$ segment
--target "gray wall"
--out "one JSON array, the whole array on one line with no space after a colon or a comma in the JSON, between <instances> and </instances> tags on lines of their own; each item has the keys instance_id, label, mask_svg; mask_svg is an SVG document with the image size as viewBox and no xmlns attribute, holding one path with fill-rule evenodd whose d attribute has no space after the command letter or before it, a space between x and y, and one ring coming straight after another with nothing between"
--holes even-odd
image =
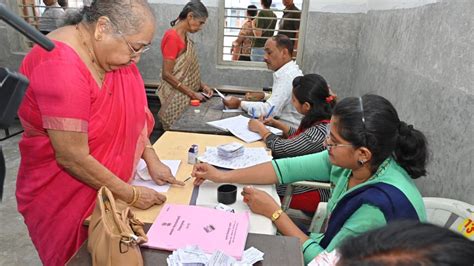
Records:
<instances>
[{"instance_id":1,"label":"gray wall","mask_svg":"<svg viewBox=\"0 0 474 266\"><path fill-rule=\"evenodd\" d=\"M402 119L414 125L425 133L429 141L431 153L431 161L428 169L429 175L416 182L424 195L448 197L474 203L474 176L473 171L474 145L472 141L474 130L474 30L474 0L452 0L415 8L383 11L369 11L360 31L359 46L359 55L355 69L356 73L353 93L357 95L372 92L386 97L395 105Z\"/></svg>"},{"instance_id":2,"label":"gray wall","mask_svg":"<svg viewBox=\"0 0 474 266\"><path fill-rule=\"evenodd\" d=\"M0 66L7 67L15 71L19 66L25 54L25 47L22 38L13 28L2 21L0 24ZM9 8L15 12L17 11L16 1L12 0L0 0L0 3L5 4Z\"/></svg>"}]
</instances>

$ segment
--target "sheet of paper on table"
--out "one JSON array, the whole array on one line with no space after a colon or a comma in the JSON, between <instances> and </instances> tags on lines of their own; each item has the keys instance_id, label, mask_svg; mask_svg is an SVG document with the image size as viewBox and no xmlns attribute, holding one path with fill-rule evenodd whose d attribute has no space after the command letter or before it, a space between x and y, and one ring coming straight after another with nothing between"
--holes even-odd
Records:
<instances>
[{"instance_id":1,"label":"sheet of paper on table","mask_svg":"<svg viewBox=\"0 0 474 266\"><path fill-rule=\"evenodd\" d=\"M218 155L217 147L211 147L207 146L204 154L200 155L198 158L199 161L208 163L215 166L228 169L239 169L270 161L272 160L272 157L268 155L268 152L263 147L257 148L244 148L244 154L238 157L232 158L228 158L222 157Z\"/></svg>"},{"instance_id":2,"label":"sheet of paper on table","mask_svg":"<svg viewBox=\"0 0 474 266\"><path fill-rule=\"evenodd\" d=\"M140 159L136 169L136 173L134 179L130 184L137 186L142 186L147 187L153 189L158 192L167 192L170 186L169 184L161 185L156 184L152 179L148 171L146 162L142 159ZM169 167L173 176L176 176L177 171L178 171L181 160L160 160Z\"/></svg>"},{"instance_id":3,"label":"sheet of paper on table","mask_svg":"<svg viewBox=\"0 0 474 266\"><path fill-rule=\"evenodd\" d=\"M241 115L233 117L214 121L207 122L208 125L215 127L224 131L230 131L234 135L239 138L248 143L260 140L261 136L257 133L253 132L248 129L248 123L250 119ZM282 135L282 130L272 127L268 126L266 127L274 134L278 135Z\"/></svg>"}]
</instances>

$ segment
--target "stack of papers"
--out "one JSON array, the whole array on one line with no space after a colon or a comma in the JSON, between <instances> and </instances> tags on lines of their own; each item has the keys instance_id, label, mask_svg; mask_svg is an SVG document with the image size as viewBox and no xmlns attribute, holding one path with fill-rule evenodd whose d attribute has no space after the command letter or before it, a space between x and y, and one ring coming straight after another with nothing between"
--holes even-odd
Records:
<instances>
[{"instance_id":1,"label":"stack of papers","mask_svg":"<svg viewBox=\"0 0 474 266\"><path fill-rule=\"evenodd\" d=\"M217 251L212 254L208 254L204 252L196 246L187 246L187 247L174 251L167 259L167 265L172 266L193 265L226 266L237 265L235 266L244 265L252 265L257 262L263 260L264 253L257 249L252 247L244 251L243 255L241 260L239 261L231 257L220 251Z\"/></svg>"},{"instance_id":2,"label":"stack of papers","mask_svg":"<svg viewBox=\"0 0 474 266\"><path fill-rule=\"evenodd\" d=\"M241 144L236 142L235 142L224 144L217 146L218 156L223 157L229 159L235 158L243 155L245 147Z\"/></svg>"},{"instance_id":3,"label":"stack of papers","mask_svg":"<svg viewBox=\"0 0 474 266\"><path fill-rule=\"evenodd\" d=\"M249 228L249 211L235 213L222 211L210 208L196 206L172 204L165 204L151 227L147 233L148 242L143 245L153 248L173 251L191 245L195 245L207 253L213 253L216 251L221 251L228 255L233 257L238 260L242 258Z\"/></svg>"},{"instance_id":4,"label":"stack of papers","mask_svg":"<svg viewBox=\"0 0 474 266\"><path fill-rule=\"evenodd\" d=\"M272 157L268 155L267 151L263 148L244 148L244 155L234 158L225 158L218 155L217 147L206 147L206 152L197 158L202 162L208 163L215 166L228 169L239 169L249 167L258 164L270 161L272 160Z\"/></svg>"},{"instance_id":5,"label":"stack of papers","mask_svg":"<svg viewBox=\"0 0 474 266\"><path fill-rule=\"evenodd\" d=\"M140 159L137 166L135 176L130 185L138 186L142 186L150 188L158 192L162 193L167 192L170 186L169 184L161 185L156 184L152 179L148 171L146 162L142 159ZM168 166L171 171L173 176L175 177L181 162L180 160L161 160L161 162Z\"/></svg>"},{"instance_id":6,"label":"stack of papers","mask_svg":"<svg viewBox=\"0 0 474 266\"><path fill-rule=\"evenodd\" d=\"M229 131L235 136L244 141L248 143L260 140L261 136L257 133L253 132L248 129L248 123L250 119L241 115L233 117L215 121L207 122L208 125L215 127L224 131ZM283 132L279 129L273 127L267 126L267 128L274 134L278 135L282 135Z\"/></svg>"}]
</instances>

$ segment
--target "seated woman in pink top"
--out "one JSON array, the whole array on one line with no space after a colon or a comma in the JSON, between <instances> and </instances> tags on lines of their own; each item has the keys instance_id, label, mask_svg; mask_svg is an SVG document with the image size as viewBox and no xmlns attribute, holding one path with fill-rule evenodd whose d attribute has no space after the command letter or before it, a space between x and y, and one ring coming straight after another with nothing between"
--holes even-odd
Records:
<instances>
[{"instance_id":1,"label":"seated woman in pink top","mask_svg":"<svg viewBox=\"0 0 474 266\"><path fill-rule=\"evenodd\" d=\"M147 2L143 0L135 0L131 6L129 0L118 0L114 1L96 0L69 21L71 25L60 28L48 34L57 47L50 53L36 45L23 61L20 71L31 81L18 114L25 131L20 142L21 162L18 174L16 193L19 211L23 216L33 242L44 265L64 265L87 239L87 228L83 226L84 219L93 211L98 187L107 186L117 198L138 208L145 209L165 201L165 196L145 187L135 187L128 184L134 173L136 165L141 156L146 162L152 179L158 183L183 183L174 179L169 168L160 161L150 144L148 136L154 125L153 117L148 109L143 81L136 65L143 52L147 50L155 31L155 18Z\"/></svg>"}]
</instances>

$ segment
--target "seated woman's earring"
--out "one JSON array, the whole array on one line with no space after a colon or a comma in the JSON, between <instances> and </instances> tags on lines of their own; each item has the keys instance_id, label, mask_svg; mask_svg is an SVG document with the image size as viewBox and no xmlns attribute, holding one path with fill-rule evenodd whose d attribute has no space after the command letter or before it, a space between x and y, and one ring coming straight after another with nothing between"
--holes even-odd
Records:
<instances>
[{"instance_id":1,"label":"seated woman's earring","mask_svg":"<svg viewBox=\"0 0 474 266\"><path fill-rule=\"evenodd\" d=\"M361 166L367 161L362 160L358 160L358 164Z\"/></svg>"}]
</instances>

